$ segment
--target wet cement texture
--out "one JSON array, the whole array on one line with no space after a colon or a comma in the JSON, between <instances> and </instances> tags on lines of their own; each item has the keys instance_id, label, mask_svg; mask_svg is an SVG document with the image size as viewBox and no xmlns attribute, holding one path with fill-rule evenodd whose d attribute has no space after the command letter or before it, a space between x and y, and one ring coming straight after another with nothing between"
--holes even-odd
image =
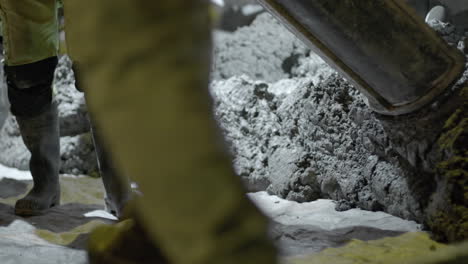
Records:
<instances>
[{"instance_id":1,"label":"wet cement texture","mask_svg":"<svg viewBox=\"0 0 468 264\"><path fill-rule=\"evenodd\" d=\"M447 190L437 189L440 180L436 179L434 168L438 162L437 155L429 155L430 150L437 152L437 137L441 132L445 122L458 106L453 99L466 79L467 72L441 100L412 115L393 118L377 115L370 110L364 97L342 77L336 74L318 58L309 51L274 19L269 14L262 14L250 27L240 29L233 33L221 33L217 37L225 42L215 50L215 70L211 89L215 102L215 112L232 150L235 168L250 190L264 190L284 198L301 202L322 198L331 198L340 201L336 210L344 210L355 207L370 210L382 210L393 215L428 223L425 213L431 202L428 197ZM451 25L438 22L430 23L447 42L462 49L463 42L468 36L465 32L461 34Z\"/></svg>"}]
</instances>

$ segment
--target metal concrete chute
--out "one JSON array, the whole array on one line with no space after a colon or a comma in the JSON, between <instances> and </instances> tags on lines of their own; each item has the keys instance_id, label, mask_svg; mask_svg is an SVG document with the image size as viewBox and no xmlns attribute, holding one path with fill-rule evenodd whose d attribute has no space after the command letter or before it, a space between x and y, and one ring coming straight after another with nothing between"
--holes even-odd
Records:
<instances>
[{"instance_id":1,"label":"metal concrete chute","mask_svg":"<svg viewBox=\"0 0 468 264\"><path fill-rule=\"evenodd\" d=\"M372 108L377 112L390 115L398 115L413 112L436 98L460 76L464 68L465 58L459 51L449 45L430 28L423 21L403 0L258 0L262 5L278 18L313 50L350 80L368 98Z\"/></svg>"}]
</instances>

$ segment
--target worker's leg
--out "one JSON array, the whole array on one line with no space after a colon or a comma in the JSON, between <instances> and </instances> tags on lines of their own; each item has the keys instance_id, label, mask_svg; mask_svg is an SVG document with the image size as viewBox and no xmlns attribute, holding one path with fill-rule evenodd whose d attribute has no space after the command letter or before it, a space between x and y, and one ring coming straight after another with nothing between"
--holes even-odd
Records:
<instances>
[{"instance_id":1,"label":"worker's leg","mask_svg":"<svg viewBox=\"0 0 468 264\"><path fill-rule=\"evenodd\" d=\"M119 171L115 167L111 156L101 138L100 132L89 112L89 123L90 127L97 159L99 173L102 179L106 194L105 198L106 210L121 220L125 208L127 204L133 196L129 179L123 175L118 176ZM79 73L78 68L73 67L74 74L76 79L75 84L76 88L81 92L83 92L81 85L78 79Z\"/></svg>"},{"instance_id":2,"label":"worker's leg","mask_svg":"<svg viewBox=\"0 0 468 264\"><path fill-rule=\"evenodd\" d=\"M207 8L208 1L163 0L159 1L135 0L107 0L95 1L67 0L65 7L68 48L81 70L81 82L86 91L89 105L120 169L138 183L143 193L139 209L144 226L153 242L159 242L162 250L172 262L192 264L205 263L276 263L275 251L267 238L267 220L245 196L239 180L234 174L228 157L221 147L221 141L214 124L209 101L208 84L210 50L210 37Z\"/></svg>"},{"instance_id":3,"label":"worker's leg","mask_svg":"<svg viewBox=\"0 0 468 264\"><path fill-rule=\"evenodd\" d=\"M120 219L122 218L125 207L131 198L132 195L130 183L128 178L122 175L118 176L117 173L119 172L115 167L111 158L101 138L100 133L94 122L90 119L91 130L98 163L99 172L106 192L105 202L107 211Z\"/></svg>"},{"instance_id":4,"label":"worker's leg","mask_svg":"<svg viewBox=\"0 0 468 264\"><path fill-rule=\"evenodd\" d=\"M121 220L126 205L133 196L129 179L122 175L118 176L116 175L120 172L115 168L114 163L101 138L99 130L89 112L88 122L91 128L91 133L96 154L99 172L102 179L106 194L105 198L106 210ZM83 92L81 85L78 79L79 73L78 69L74 65L73 69L76 80L75 81L75 86L78 91Z\"/></svg>"},{"instance_id":5,"label":"worker's leg","mask_svg":"<svg viewBox=\"0 0 468 264\"><path fill-rule=\"evenodd\" d=\"M8 94L11 106L11 111L16 117L24 143L31 153L30 168L34 183L34 187L26 197L18 201L15 206L15 213L22 215L33 215L41 213L46 209L58 204L60 200L60 191L58 177L60 156L57 106L53 101L52 83L57 60L56 56L57 48L57 28L56 5L55 0L25 0L21 1L9 0L0 0L0 12L3 23L3 35L5 51L5 73L7 78Z\"/></svg>"}]
</instances>

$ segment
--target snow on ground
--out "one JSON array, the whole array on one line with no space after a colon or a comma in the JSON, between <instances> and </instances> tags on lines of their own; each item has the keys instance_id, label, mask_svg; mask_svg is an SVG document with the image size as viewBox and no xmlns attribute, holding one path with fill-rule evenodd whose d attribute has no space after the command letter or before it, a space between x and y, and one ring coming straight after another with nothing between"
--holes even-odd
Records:
<instances>
[{"instance_id":1,"label":"snow on ground","mask_svg":"<svg viewBox=\"0 0 468 264\"><path fill-rule=\"evenodd\" d=\"M18 220L6 227L0 227L0 263L5 264L15 264L19 263L24 264L61 264L65 263L76 264L87 263L87 256L85 251L72 249L52 244L42 239L35 234L35 228L31 225L25 222Z\"/></svg>"},{"instance_id":2,"label":"snow on ground","mask_svg":"<svg viewBox=\"0 0 468 264\"><path fill-rule=\"evenodd\" d=\"M321 199L313 202L301 203L285 200L278 197L270 195L265 192L248 193L249 198L253 201L263 210L265 214L269 216L274 220L284 225L308 225L315 226L324 230L333 230L342 228L362 226L394 231L412 232L421 230L421 226L413 221L409 221L381 212L374 212L357 209L353 209L342 212L335 211L335 203L331 200Z\"/></svg>"}]
</instances>

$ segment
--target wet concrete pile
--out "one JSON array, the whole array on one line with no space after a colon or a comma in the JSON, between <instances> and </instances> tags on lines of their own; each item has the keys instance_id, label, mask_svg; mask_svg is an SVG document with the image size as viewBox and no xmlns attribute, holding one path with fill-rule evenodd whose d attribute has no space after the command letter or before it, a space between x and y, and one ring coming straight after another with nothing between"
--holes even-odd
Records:
<instances>
[{"instance_id":1,"label":"wet concrete pile","mask_svg":"<svg viewBox=\"0 0 468 264\"><path fill-rule=\"evenodd\" d=\"M302 46L298 41L269 15L265 14L258 17L250 27L241 29L231 34L224 33L223 40L230 42L219 46L215 58L215 80L211 87L215 100L215 112L232 150L235 168L250 190L264 190L288 199L303 202L323 197L339 200L338 211L356 207L371 210L381 210L408 219L418 220L431 226L432 216L427 210L438 211L443 202L441 197L450 196L460 186L449 189L442 187L445 180L437 175L435 168L442 159L436 156L440 153L437 142L445 122L463 99L448 104L443 100L411 116L392 118L376 115L370 110L364 97L344 79L332 71L319 59ZM436 22L432 24L447 41L460 46L466 36L461 35L450 25ZM465 81L465 75L450 91L450 98L465 98L458 95ZM246 61L269 65L266 74L263 67L244 66ZM431 110L444 114L433 115L431 120L425 118ZM466 151L466 137L465 143L457 146ZM425 120L425 126L415 120ZM439 203L438 209L429 209ZM433 149L433 155L426 155ZM285 42L277 46L276 42Z\"/></svg>"},{"instance_id":2,"label":"wet concrete pile","mask_svg":"<svg viewBox=\"0 0 468 264\"><path fill-rule=\"evenodd\" d=\"M251 28L237 31L232 38L234 43L224 45L238 54L243 52L249 60L256 61L255 52L248 52L253 48L247 43L235 43L242 39L247 39L259 45L264 45L266 62L271 57L269 74L264 81L258 81L259 77L263 77L262 70L248 69L244 71L235 66L237 76L226 80L218 80L213 83L212 88L216 103L216 115L233 149L236 170L247 183L250 189L259 190L267 189L270 193L301 202L313 200L320 197L343 200L339 209L358 207L370 210L384 210L393 214L407 218L421 217L421 211L404 178L405 171L389 154L389 142L382 127L375 120L362 95L346 81L335 73L315 55L307 56L308 52L297 39L268 14L263 14L252 24ZM263 35L270 35L289 43L289 45L272 46L269 42L258 43L258 39L263 39ZM296 57L294 64L286 70L282 66ZM229 67L229 63L219 63L223 67ZM228 48L222 53L230 53ZM238 76L247 73L251 76Z\"/></svg>"},{"instance_id":3,"label":"wet concrete pile","mask_svg":"<svg viewBox=\"0 0 468 264\"><path fill-rule=\"evenodd\" d=\"M289 78L293 69L297 64L299 59L305 57L308 51L302 43L288 32L284 30L278 32L278 27L282 27L277 21L271 20L269 16L261 15L250 26L243 27L232 33L221 31L215 31L214 36L215 43L214 50L215 54L214 58L212 79L225 79L234 76L238 76L245 73L255 79L262 80L270 82L285 78Z\"/></svg>"},{"instance_id":4,"label":"wet concrete pile","mask_svg":"<svg viewBox=\"0 0 468 264\"><path fill-rule=\"evenodd\" d=\"M251 190L266 190L281 197L301 202L322 198L329 198L342 201L338 207L342 210L355 207L371 210L382 210L401 217L415 219L422 216L416 197L413 196L405 176L408 172L402 168L390 148L388 139L381 125L377 122L368 108L363 97L348 83L336 74L333 74L316 86L311 77L306 77L283 80L272 84L264 82L254 81L245 76L213 83L212 90L215 97L217 117L233 150L235 168Z\"/></svg>"},{"instance_id":5,"label":"wet concrete pile","mask_svg":"<svg viewBox=\"0 0 468 264\"><path fill-rule=\"evenodd\" d=\"M87 112L83 94L75 89L73 72L71 70L71 61L66 57L62 57L59 62L55 78L54 87L56 95L55 97L59 106L59 110L61 153L61 173L76 174L95 174L97 170L96 160L92 143L92 139L89 133L89 125L87 119ZM30 155L23 143L19 131L18 126L14 117L8 114L3 126L0 130L0 163L7 166L21 169L22 170L28 170L28 164Z\"/></svg>"}]
</instances>

